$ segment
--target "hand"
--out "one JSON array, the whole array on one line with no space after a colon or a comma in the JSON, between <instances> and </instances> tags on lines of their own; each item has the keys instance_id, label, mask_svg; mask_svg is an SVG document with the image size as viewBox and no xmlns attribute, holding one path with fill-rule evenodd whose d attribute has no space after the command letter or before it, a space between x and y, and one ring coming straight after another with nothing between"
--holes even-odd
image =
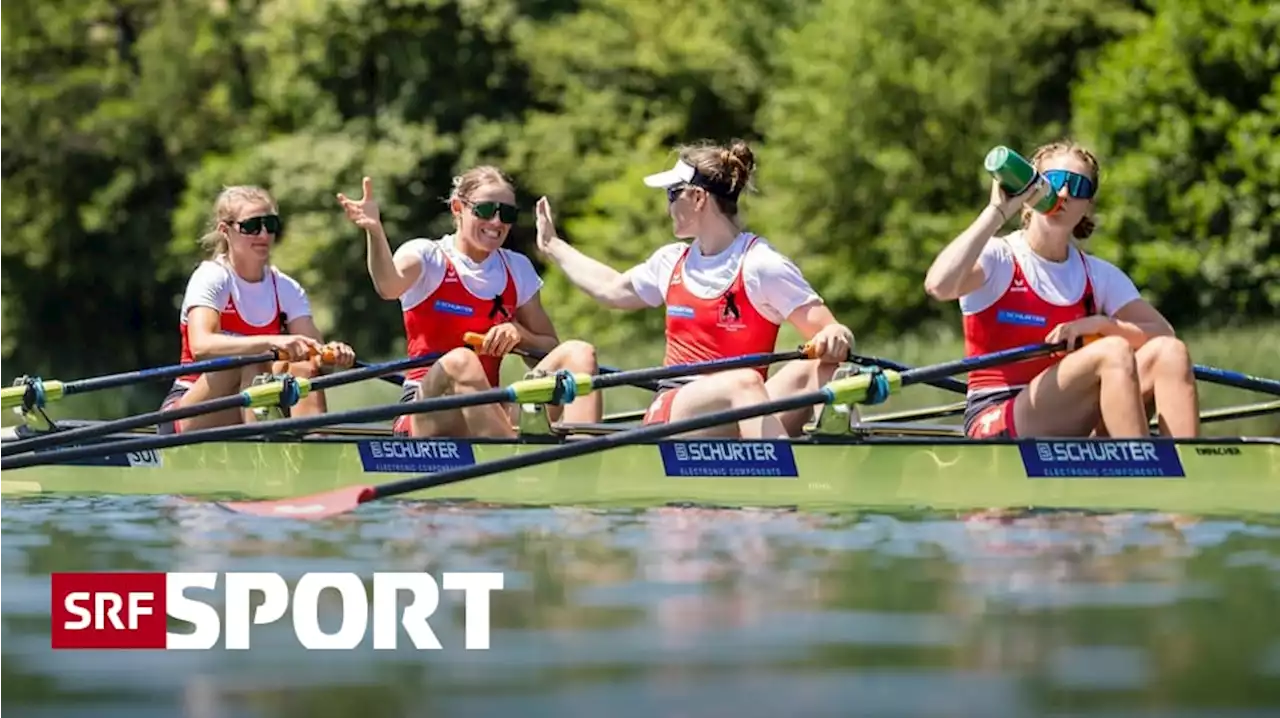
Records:
<instances>
[{"instance_id":1,"label":"hand","mask_svg":"<svg viewBox=\"0 0 1280 718\"><path fill-rule=\"evenodd\" d=\"M302 335L279 335L268 338L269 347L284 353L283 359L292 362L305 361L318 354L322 351L321 343L310 337Z\"/></svg>"},{"instance_id":2,"label":"hand","mask_svg":"<svg viewBox=\"0 0 1280 718\"><path fill-rule=\"evenodd\" d=\"M545 254L550 254L552 244L557 238L552 211L548 199L544 196L539 199L535 206L535 212L537 232L536 243L539 250Z\"/></svg>"},{"instance_id":3,"label":"hand","mask_svg":"<svg viewBox=\"0 0 1280 718\"><path fill-rule=\"evenodd\" d=\"M1047 182L1034 182L1020 194L1011 196L1003 189L998 181L993 179L989 205L995 207L1006 221L1018 213L1025 204L1038 202L1049 190Z\"/></svg>"},{"instance_id":4,"label":"hand","mask_svg":"<svg viewBox=\"0 0 1280 718\"><path fill-rule=\"evenodd\" d=\"M1052 344L1064 340L1067 344L1067 351L1074 351L1077 339L1106 335L1115 325L1107 316L1093 315L1055 326L1045 337L1045 342Z\"/></svg>"},{"instance_id":5,"label":"hand","mask_svg":"<svg viewBox=\"0 0 1280 718\"><path fill-rule=\"evenodd\" d=\"M836 323L825 326L810 339L808 343L812 348L817 359L822 363L840 363L848 360L848 355L854 343L853 333L849 328L841 324Z\"/></svg>"},{"instance_id":6,"label":"hand","mask_svg":"<svg viewBox=\"0 0 1280 718\"><path fill-rule=\"evenodd\" d=\"M379 207L373 196L372 180L368 177L364 177L362 183L362 198L358 201L350 199L341 193L337 194L337 199L342 206L348 218L357 226L367 231L375 231L381 228Z\"/></svg>"},{"instance_id":7,"label":"hand","mask_svg":"<svg viewBox=\"0 0 1280 718\"><path fill-rule=\"evenodd\" d=\"M515 349L521 341L521 335L519 330L513 323L507 322L493 326L485 335L479 350L481 354L493 356L503 356Z\"/></svg>"},{"instance_id":8,"label":"hand","mask_svg":"<svg viewBox=\"0 0 1280 718\"><path fill-rule=\"evenodd\" d=\"M344 369L352 367L355 361L355 351L348 345L341 342L330 342L324 345L323 350L320 356L322 364L329 364ZM333 362L325 362L323 359L326 353L331 353L334 357Z\"/></svg>"}]
</instances>

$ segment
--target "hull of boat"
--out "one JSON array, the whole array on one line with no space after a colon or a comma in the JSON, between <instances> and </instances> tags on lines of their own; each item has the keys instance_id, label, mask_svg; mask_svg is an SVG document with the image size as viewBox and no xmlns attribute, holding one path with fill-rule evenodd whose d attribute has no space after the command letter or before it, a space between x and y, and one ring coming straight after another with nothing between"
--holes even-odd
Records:
<instances>
[{"instance_id":1,"label":"hull of boat","mask_svg":"<svg viewBox=\"0 0 1280 718\"><path fill-rule=\"evenodd\" d=\"M897 508L972 509L1001 508L1047 508L1097 510L1139 510L1210 514L1280 513L1280 440L1142 441L1075 440L984 442L930 438L871 438L820 442L669 441L616 448L609 451L453 484L405 497L515 505L574 505L640 507L680 504L744 507L793 507L810 510ZM3 494L154 494L262 499L303 495L358 484L374 484L547 448L538 443L362 438L329 438L288 441L211 443L8 471L0 479Z\"/></svg>"}]
</instances>

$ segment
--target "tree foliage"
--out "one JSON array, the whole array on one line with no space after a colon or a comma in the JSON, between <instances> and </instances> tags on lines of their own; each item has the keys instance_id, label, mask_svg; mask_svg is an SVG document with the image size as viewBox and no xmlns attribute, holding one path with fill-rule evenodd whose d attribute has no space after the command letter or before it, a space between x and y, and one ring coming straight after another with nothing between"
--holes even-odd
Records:
<instances>
[{"instance_id":1,"label":"tree foliage","mask_svg":"<svg viewBox=\"0 0 1280 718\"><path fill-rule=\"evenodd\" d=\"M451 226L442 201L452 175L478 162L498 162L517 179L523 205L550 196L566 238L622 270L671 238L663 196L640 185L641 176L670 164L676 145L701 138L753 140L761 163L758 194L744 200L751 226L792 255L863 341L955 318L955 308L929 301L920 287L930 257L980 210L987 189L980 158L995 143L1024 149L1070 133L1097 149L1103 161L1101 228L1093 248L1130 271L1152 300L1178 324L1275 315L1280 307L1280 41L1280 11L1263 0L1061 0L1050 13L1036 0L932 2L928 0L653 0L398 0L222 0L216 3L82 0L53 4L16 0L3 15L3 354L10 376L21 370L68 376L176 361L178 305L214 195L224 185L261 182L277 194L287 222L276 261L306 284L325 330L371 356L403 350L398 307L378 299L365 273L363 237L342 218L333 196L373 176L394 241L441 234ZM660 312L618 314L599 308L551 270L544 299L564 336L585 336L609 348L659 337ZM510 242L532 255L532 211L527 211Z\"/></svg>"}]
</instances>

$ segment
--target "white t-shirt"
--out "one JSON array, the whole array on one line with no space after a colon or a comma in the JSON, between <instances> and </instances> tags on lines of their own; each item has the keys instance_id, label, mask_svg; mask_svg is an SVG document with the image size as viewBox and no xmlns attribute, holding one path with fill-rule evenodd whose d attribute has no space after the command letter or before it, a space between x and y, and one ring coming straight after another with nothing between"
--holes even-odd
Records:
<instances>
[{"instance_id":1,"label":"white t-shirt","mask_svg":"<svg viewBox=\"0 0 1280 718\"><path fill-rule=\"evenodd\" d=\"M695 297L713 300L729 288L740 266L748 299L760 314L776 324L781 324L797 309L808 304L822 301L793 262L774 249L761 237L751 244L754 235L742 232L727 249L709 257L702 254L699 243L694 241L683 266L683 284ZM676 265L689 243L677 242L660 247L644 262L625 272L636 294L651 307L662 306Z\"/></svg>"},{"instance_id":2,"label":"white t-shirt","mask_svg":"<svg viewBox=\"0 0 1280 718\"><path fill-rule=\"evenodd\" d=\"M1051 261L1034 252L1026 243L1022 230L990 240L979 257L986 279L980 288L959 298L963 314L975 314L989 307L1006 291L1013 279L1015 255L1030 288L1043 299L1051 303L1064 306L1079 302L1083 295L1086 277L1079 251L1073 245L1068 251L1068 259L1063 262ZM1105 260L1085 254L1090 278L1093 284L1094 297L1098 310L1111 317L1124 306L1141 297L1131 279L1121 270Z\"/></svg>"},{"instance_id":3,"label":"white t-shirt","mask_svg":"<svg viewBox=\"0 0 1280 718\"><path fill-rule=\"evenodd\" d=\"M283 311L289 321L312 314L306 293L297 281L274 267L268 269L276 277L273 283L271 275L265 275L261 281L249 282L238 276L221 255L213 260L203 261L190 277L180 311L180 323L186 324L189 310L194 307L208 307L220 312L227 307L228 299L234 299L237 311L246 322L255 326L265 326L277 321L277 291L279 298L279 311Z\"/></svg>"},{"instance_id":4,"label":"white t-shirt","mask_svg":"<svg viewBox=\"0 0 1280 718\"><path fill-rule=\"evenodd\" d=\"M516 296L516 307L522 306L541 290L543 283L529 259L520 253L501 248L479 263L475 262L457 250L454 245L454 235L446 235L436 240L417 238L407 241L395 251L395 260L411 255L420 261L421 269L418 279L400 298L402 309L408 311L429 297L442 283L446 274L446 258L452 262L464 287L475 296L486 299L500 295L506 287L508 266L515 284Z\"/></svg>"}]
</instances>

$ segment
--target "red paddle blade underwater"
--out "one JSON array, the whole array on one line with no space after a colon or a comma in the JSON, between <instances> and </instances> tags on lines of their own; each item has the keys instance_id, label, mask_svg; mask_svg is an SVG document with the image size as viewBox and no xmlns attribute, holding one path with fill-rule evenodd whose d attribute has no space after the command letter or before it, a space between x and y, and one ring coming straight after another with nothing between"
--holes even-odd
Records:
<instances>
[{"instance_id":1,"label":"red paddle blade underwater","mask_svg":"<svg viewBox=\"0 0 1280 718\"><path fill-rule=\"evenodd\" d=\"M362 503L373 498L375 492L374 487L365 485L355 485L328 492L308 496L277 500L236 502L218 502L219 506L237 513L280 518L320 519L341 514L355 509Z\"/></svg>"}]
</instances>

